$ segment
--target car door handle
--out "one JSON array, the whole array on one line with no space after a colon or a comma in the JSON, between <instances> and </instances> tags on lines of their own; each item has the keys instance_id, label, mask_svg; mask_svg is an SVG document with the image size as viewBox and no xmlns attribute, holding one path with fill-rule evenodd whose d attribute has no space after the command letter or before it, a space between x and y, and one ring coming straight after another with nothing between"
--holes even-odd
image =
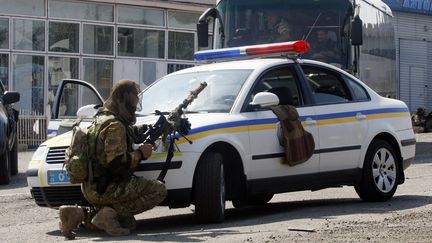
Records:
<instances>
[{"instance_id":1,"label":"car door handle","mask_svg":"<svg viewBox=\"0 0 432 243\"><path fill-rule=\"evenodd\" d=\"M356 115L356 119L359 120L365 120L366 119L366 115L361 114L363 113L358 112Z\"/></svg>"},{"instance_id":2,"label":"car door handle","mask_svg":"<svg viewBox=\"0 0 432 243\"><path fill-rule=\"evenodd\" d=\"M306 119L305 122L306 125L316 125L317 123L317 121L312 119L312 117L311 119L310 117Z\"/></svg>"}]
</instances>

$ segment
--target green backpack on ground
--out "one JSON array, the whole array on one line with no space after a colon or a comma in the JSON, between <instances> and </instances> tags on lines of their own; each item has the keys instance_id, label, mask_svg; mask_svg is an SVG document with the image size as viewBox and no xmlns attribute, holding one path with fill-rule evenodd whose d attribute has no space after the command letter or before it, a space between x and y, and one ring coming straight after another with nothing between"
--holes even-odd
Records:
<instances>
[{"instance_id":1,"label":"green backpack on ground","mask_svg":"<svg viewBox=\"0 0 432 243\"><path fill-rule=\"evenodd\" d=\"M107 116L103 119L96 122L96 120L87 128L83 128L79 126L80 120L77 120L74 125L72 131L72 137L70 146L66 149L65 156L65 160L64 164L71 183L75 184L87 182L87 181L92 182L93 180L93 163L96 158L94 156L96 152L95 146L99 131L111 122L115 120L115 116ZM88 143L91 142L92 144Z\"/></svg>"}]
</instances>

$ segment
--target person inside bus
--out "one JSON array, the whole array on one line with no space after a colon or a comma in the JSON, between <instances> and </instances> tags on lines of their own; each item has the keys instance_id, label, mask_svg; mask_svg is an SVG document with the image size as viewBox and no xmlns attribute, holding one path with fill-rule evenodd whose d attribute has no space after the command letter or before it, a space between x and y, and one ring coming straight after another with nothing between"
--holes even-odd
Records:
<instances>
[{"instance_id":1,"label":"person inside bus","mask_svg":"<svg viewBox=\"0 0 432 243\"><path fill-rule=\"evenodd\" d=\"M337 50L337 42L330 37L329 31L324 29L321 29L316 32L317 33L316 40L315 42L311 43L311 55L309 58L329 63L335 63L339 62L339 56Z\"/></svg>"},{"instance_id":2,"label":"person inside bus","mask_svg":"<svg viewBox=\"0 0 432 243\"><path fill-rule=\"evenodd\" d=\"M287 21L282 17L276 13L274 12L267 12L265 16L266 16L266 27L264 31L258 36L260 44L261 43L273 43L289 41L291 37L291 29Z\"/></svg>"}]
</instances>

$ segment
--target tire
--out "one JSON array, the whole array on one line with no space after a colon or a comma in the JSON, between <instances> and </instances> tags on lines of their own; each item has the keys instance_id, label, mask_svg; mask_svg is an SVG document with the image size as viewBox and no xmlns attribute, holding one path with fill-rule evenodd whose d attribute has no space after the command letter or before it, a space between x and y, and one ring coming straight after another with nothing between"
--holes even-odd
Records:
<instances>
[{"instance_id":1,"label":"tire","mask_svg":"<svg viewBox=\"0 0 432 243\"><path fill-rule=\"evenodd\" d=\"M11 171L9 157L9 150L7 145L6 148L5 152L1 155L0 156L0 185L4 185L9 184L11 175Z\"/></svg>"},{"instance_id":2,"label":"tire","mask_svg":"<svg viewBox=\"0 0 432 243\"><path fill-rule=\"evenodd\" d=\"M195 215L198 221L204 223L219 223L224 220L225 202L225 182L224 175L223 158L220 153L210 152L204 154L200 160L195 175L194 188L195 210Z\"/></svg>"},{"instance_id":3,"label":"tire","mask_svg":"<svg viewBox=\"0 0 432 243\"><path fill-rule=\"evenodd\" d=\"M11 175L15 175L18 174L18 141L16 137L14 145L10 153L9 159L10 158Z\"/></svg>"},{"instance_id":4,"label":"tire","mask_svg":"<svg viewBox=\"0 0 432 243\"><path fill-rule=\"evenodd\" d=\"M374 202L380 202L389 200L394 194L398 185L400 167L398 159L394 150L389 143L383 140L376 140L369 147L365 157L361 182L355 185L355 189L360 198L365 201Z\"/></svg>"}]
</instances>

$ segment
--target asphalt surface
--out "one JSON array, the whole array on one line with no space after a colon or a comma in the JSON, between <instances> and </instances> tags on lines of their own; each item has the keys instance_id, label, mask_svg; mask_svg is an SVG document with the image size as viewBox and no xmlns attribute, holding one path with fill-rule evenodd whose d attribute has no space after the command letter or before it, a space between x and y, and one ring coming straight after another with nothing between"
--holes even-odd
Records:
<instances>
[{"instance_id":1,"label":"asphalt surface","mask_svg":"<svg viewBox=\"0 0 432 243\"><path fill-rule=\"evenodd\" d=\"M417 138L416 158L414 164L406 170L406 182L398 187L396 194L390 201L381 203L365 203L360 200L352 187L333 188L311 192L309 191L278 194L266 206L235 209L227 202L226 220L220 224L199 224L194 220L193 207L172 210L165 207L158 207L137 216L138 228L128 236L115 238L106 236L103 232L77 229L77 242L99 241L158 242L352 242L432 242L432 134L419 134ZM58 229L58 211L53 209L38 207L30 195L25 176L27 165L33 152L19 152L19 174L14 176L10 185L0 187L0 242L56 242L65 240Z\"/></svg>"}]
</instances>

